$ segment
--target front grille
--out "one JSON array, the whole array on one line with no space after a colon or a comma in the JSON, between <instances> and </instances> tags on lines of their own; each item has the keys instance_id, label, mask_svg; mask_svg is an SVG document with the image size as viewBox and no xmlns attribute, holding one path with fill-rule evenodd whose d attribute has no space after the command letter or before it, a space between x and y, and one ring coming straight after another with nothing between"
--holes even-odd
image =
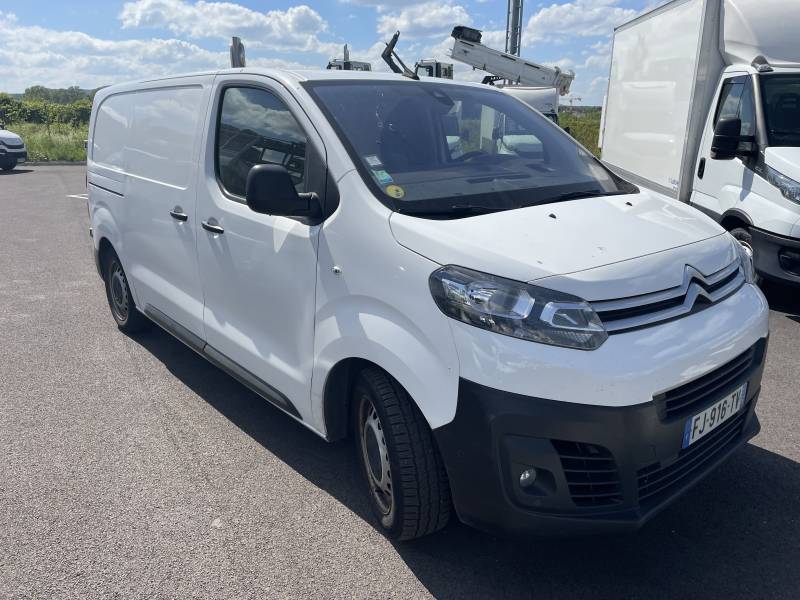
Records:
<instances>
[{"instance_id":1,"label":"front grille","mask_svg":"<svg viewBox=\"0 0 800 600\"><path fill-rule=\"evenodd\" d=\"M5 141L4 146L7 148L13 150L17 150L25 148L23 143L18 144L14 144L6 142Z\"/></svg>"},{"instance_id":2,"label":"front grille","mask_svg":"<svg viewBox=\"0 0 800 600\"><path fill-rule=\"evenodd\" d=\"M613 457L609 450L601 446L579 442L552 440L553 445L560 456L561 464L568 484L571 497L576 506L583 507L592 507L609 506L621 503L622 499L619 474Z\"/></svg>"},{"instance_id":3,"label":"front grille","mask_svg":"<svg viewBox=\"0 0 800 600\"><path fill-rule=\"evenodd\" d=\"M644 507L660 503L660 497L666 495L686 477L701 473L710 461L736 443L741 435L744 421L749 410L746 404L739 414L690 446L680 451L673 461L667 463L657 462L641 469L637 473L640 504Z\"/></svg>"},{"instance_id":4,"label":"front grille","mask_svg":"<svg viewBox=\"0 0 800 600\"><path fill-rule=\"evenodd\" d=\"M684 279L681 285L656 292L614 300L592 301L591 304L608 332L612 334L657 324L662 322L691 314L723 300L738 290L745 282L739 260L737 260L726 267L708 276L687 265L684 272Z\"/></svg>"},{"instance_id":5,"label":"front grille","mask_svg":"<svg viewBox=\"0 0 800 600\"><path fill-rule=\"evenodd\" d=\"M655 402L660 416L664 421L687 416L695 412L702 406L720 398L723 390L738 380L742 380L750 370L756 358L756 344L732 360L707 374L685 384L654 397Z\"/></svg>"}]
</instances>

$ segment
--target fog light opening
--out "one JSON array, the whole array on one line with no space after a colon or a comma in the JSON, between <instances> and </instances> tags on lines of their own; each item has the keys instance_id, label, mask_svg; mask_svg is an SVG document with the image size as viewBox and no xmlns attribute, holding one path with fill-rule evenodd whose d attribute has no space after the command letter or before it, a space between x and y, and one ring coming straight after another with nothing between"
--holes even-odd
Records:
<instances>
[{"instance_id":1,"label":"fog light opening","mask_svg":"<svg viewBox=\"0 0 800 600\"><path fill-rule=\"evenodd\" d=\"M537 476L537 472L535 468L529 468L522 472L520 476L519 482L522 489L526 489L530 487L535 483Z\"/></svg>"}]
</instances>

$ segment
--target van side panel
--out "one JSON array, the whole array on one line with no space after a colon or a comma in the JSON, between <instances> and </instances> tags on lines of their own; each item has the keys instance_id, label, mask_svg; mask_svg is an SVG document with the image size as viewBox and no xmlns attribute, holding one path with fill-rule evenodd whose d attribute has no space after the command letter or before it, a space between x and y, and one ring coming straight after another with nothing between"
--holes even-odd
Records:
<instances>
[{"instance_id":1,"label":"van side panel","mask_svg":"<svg viewBox=\"0 0 800 600\"><path fill-rule=\"evenodd\" d=\"M122 261L140 310L153 306L178 322L200 338L205 336L202 322L203 300L197 267L195 236L196 177L200 152L201 130L207 108L212 76L184 78L169 86L155 83L121 88L100 99L96 109L88 168L91 199L104 197L119 233L115 248ZM170 215L171 211L189 214L188 221L178 221Z\"/></svg>"}]
</instances>

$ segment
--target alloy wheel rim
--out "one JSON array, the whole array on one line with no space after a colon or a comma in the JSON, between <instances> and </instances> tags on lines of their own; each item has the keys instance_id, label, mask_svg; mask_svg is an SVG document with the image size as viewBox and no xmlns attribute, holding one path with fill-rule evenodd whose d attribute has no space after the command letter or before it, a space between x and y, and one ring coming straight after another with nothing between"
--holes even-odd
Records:
<instances>
[{"instance_id":1,"label":"alloy wheel rim","mask_svg":"<svg viewBox=\"0 0 800 600\"><path fill-rule=\"evenodd\" d=\"M362 415L360 421L361 428L360 443L366 472L372 494L381 513L385 516L391 514L393 507L393 494L391 472L389 462L388 447L386 443L380 418L370 400L364 399L362 406Z\"/></svg>"}]
</instances>

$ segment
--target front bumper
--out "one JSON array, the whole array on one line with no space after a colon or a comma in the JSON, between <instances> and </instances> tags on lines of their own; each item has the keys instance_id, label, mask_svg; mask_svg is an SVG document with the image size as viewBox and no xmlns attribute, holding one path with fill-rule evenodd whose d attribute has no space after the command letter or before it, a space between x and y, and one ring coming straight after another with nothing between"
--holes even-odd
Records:
<instances>
[{"instance_id":1,"label":"front bumper","mask_svg":"<svg viewBox=\"0 0 800 600\"><path fill-rule=\"evenodd\" d=\"M755 265L757 272L768 279L800 285L800 239L779 235L756 228L750 229L753 238Z\"/></svg>"},{"instance_id":2,"label":"front bumper","mask_svg":"<svg viewBox=\"0 0 800 600\"><path fill-rule=\"evenodd\" d=\"M10 160L14 160L18 163L26 162L27 158L27 152L25 148L19 149L13 149L0 145L0 162L4 162Z\"/></svg>"},{"instance_id":3,"label":"front bumper","mask_svg":"<svg viewBox=\"0 0 800 600\"><path fill-rule=\"evenodd\" d=\"M461 520L480 529L509 535L562 536L615 533L635 530L715 468L736 449L758 433L760 426L754 411L759 394L767 342L764 337L749 349L750 361L708 397L698 395L698 401L679 414L665 417L663 397L647 403L623 407L598 406L542 399L502 391L461 379L455 420L434 432L449 475L455 508ZM687 448L681 449L685 421L737 388L748 381L747 401L739 413ZM519 484L522 472L533 467L537 473L534 483L526 489Z\"/></svg>"}]
</instances>

